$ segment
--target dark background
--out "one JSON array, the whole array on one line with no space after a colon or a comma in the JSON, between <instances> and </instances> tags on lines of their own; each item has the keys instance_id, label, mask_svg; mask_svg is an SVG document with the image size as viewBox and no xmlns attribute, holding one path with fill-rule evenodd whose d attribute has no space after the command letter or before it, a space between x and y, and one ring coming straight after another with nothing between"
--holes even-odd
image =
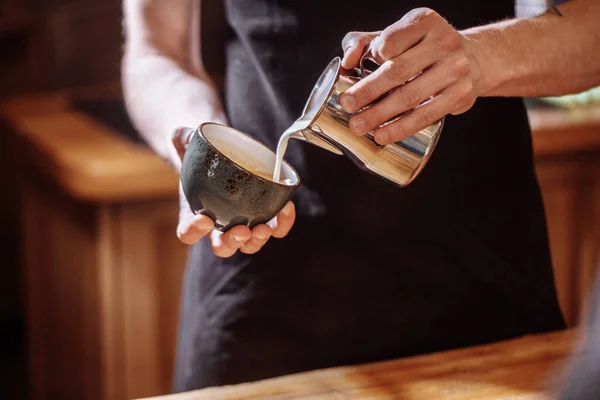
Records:
<instances>
[{"instance_id":1,"label":"dark background","mask_svg":"<svg viewBox=\"0 0 600 400\"><path fill-rule=\"evenodd\" d=\"M51 91L80 86L110 85L118 84L122 43L121 0L0 0L0 100L31 92ZM12 169L15 163L8 151L6 124L0 120L0 323L0 398L14 400L27 399L27 381L25 337L26 333L23 309L19 256L18 201L16 187L18 183Z\"/></svg>"}]
</instances>

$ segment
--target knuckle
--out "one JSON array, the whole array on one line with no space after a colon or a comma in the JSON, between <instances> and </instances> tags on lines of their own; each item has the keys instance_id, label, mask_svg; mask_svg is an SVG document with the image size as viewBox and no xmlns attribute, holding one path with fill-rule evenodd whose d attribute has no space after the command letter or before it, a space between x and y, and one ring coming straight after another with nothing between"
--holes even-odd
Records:
<instances>
[{"instance_id":1,"label":"knuckle","mask_svg":"<svg viewBox=\"0 0 600 400\"><path fill-rule=\"evenodd\" d=\"M437 47L443 51L449 52L453 52L459 50L462 46L462 37L457 32L453 31L447 32L443 32L436 40Z\"/></svg>"},{"instance_id":2,"label":"knuckle","mask_svg":"<svg viewBox=\"0 0 600 400\"><path fill-rule=\"evenodd\" d=\"M422 97L419 91L412 86L408 85L400 89L400 100L405 106L410 108L415 107L422 101Z\"/></svg>"},{"instance_id":3,"label":"knuckle","mask_svg":"<svg viewBox=\"0 0 600 400\"><path fill-rule=\"evenodd\" d=\"M416 123L418 129L421 129L430 125L434 123L436 119L435 118L432 113L427 110L420 110L422 111L418 112L415 119Z\"/></svg>"},{"instance_id":4,"label":"knuckle","mask_svg":"<svg viewBox=\"0 0 600 400\"><path fill-rule=\"evenodd\" d=\"M387 73L391 79L398 82L403 83L407 80L406 74L408 69L406 64L401 60L397 59L392 62L388 62L387 67Z\"/></svg>"},{"instance_id":5,"label":"knuckle","mask_svg":"<svg viewBox=\"0 0 600 400\"><path fill-rule=\"evenodd\" d=\"M473 89L473 83L469 80L465 80L459 84L456 88L455 90L456 94L455 96L460 100L466 100L471 98L472 97Z\"/></svg>"},{"instance_id":6,"label":"knuckle","mask_svg":"<svg viewBox=\"0 0 600 400\"><path fill-rule=\"evenodd\" d=\"M417 21L423 21L434 18L434 17L439 15L439 14L430 8L426 7L418 7L420 8L415 8L412 12L412 14L413 18Z\"/></svg>"},{"instance_id":7,"label":"knuckle","mask_svg":"<svg viewBox=\"0 0 600 400\"><path fill-rule=\"evenodd\" d=\"M398 55L397 47L395 41L391 35L387 33L383 33L377 41L377 47L373 50L377 53L376 56L384 61L386 61Z\"/></svg>"},{"instance_id":8,"label":"knuckle","mask_svg":"<svg viewBox=\"0 0 600 400\"><path fill-rule=\"evenodd\" d=\"M457 77L463 77L468 75L471 71L471 66L469 61L467 57L463 57L459 57L453 61L452 66L452 70Z\"/></svg>"},{"instance_id":9,"label":"knuckle","mask_svg":"<svg viewBox=\"0 0 600 400\"><path fill-rule=\"evenodd\" d=\"M368 35L363 33L358 35L358 41L357 39L358 44L364 47L366 47L371 41L371 37Z\"/></svg>"}]
</instances>

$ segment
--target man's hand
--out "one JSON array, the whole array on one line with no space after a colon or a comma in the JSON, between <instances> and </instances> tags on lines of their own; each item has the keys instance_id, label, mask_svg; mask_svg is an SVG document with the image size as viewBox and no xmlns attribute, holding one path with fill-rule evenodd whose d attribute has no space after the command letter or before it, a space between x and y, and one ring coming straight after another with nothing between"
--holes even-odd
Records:
<instances>
[{"instance_id":1,"label":"man's hand","mask_svg":"<svg viewBox=\"0 0 600 400\"><path fill-rule=\"evenodd\" d=\"M288 234L295 220L295 208L293 203L289 202L279 214L266 224L258 225L251 230L245 226L236 226L224 233L213 229L214 223L210 217L201 214L195 215L192 211L186 199L180 183L179 190L180 208L179 221L177 229L177 235L182 242L189 245L194 244L207 235L211 242L211 248L218 257L229 257L235 254L238 250L247 254L253 254L257 252L266 244L270 237L283 238ZM174 145L181 160L193 131L187 127L175 130L172 139Z\"/></svg>"},{"instance_id":2,"label":"man's hand","mask_svg":"<svg viewBox=\"0 0 600 400\"><path fill-rule=\"evenodd\" d=\"M350 127L354 133L362 135L374 129L376 141L381 144L388 144L408 137L427 127L448 114L460 114L471 108L480 93L481 70L473 43L450 25L445 19L430 9L420 8L409 12L400 20L379 33L350 32L344 39L342 45L345 53L342 66L349 69L355 67L366 47L373 39L372 54L381 67L345 92L340 100L345 111L353 113L390 91L389 95L380 102L351 118ZM409 112L394 123L378 128L387 121L404 112Z\"/></svg>"}]
</instances>

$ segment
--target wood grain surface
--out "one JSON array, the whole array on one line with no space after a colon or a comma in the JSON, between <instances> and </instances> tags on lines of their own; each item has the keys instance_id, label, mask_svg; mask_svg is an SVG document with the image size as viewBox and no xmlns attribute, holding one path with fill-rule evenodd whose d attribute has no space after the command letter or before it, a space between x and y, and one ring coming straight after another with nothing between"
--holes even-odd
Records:
<instances>
[{"instance_id":1,"label":"wood grain surface","mask_svg":"<svg viewBox=\"0 0 600 400\"><path fill-rule=\"evenodd\" d=\"M70 110L69 106L71 93L65 93L42 95L10 100L0 107L0 112L23 141L23 156L26 162L43 171L68 194L80 200L107 201L147 200L159 197L176 197L178 181L175 171L149 148L136 144L89 116ZM77 98L88 96L85 92L81 92Z\"/></svg>"},{"instance_id":2,"label":"wood grain surface","mask_svg":"<svg viewBox=\"0 0 600 400\"><path fill-rule=\"evenodd\" d=\"M473 399L490 400L525 400L550 398L544 394L561 366L574 347L575 333L573 330L525 337L503 342L440 353L365 365L336 368L293 375L252 383L221 387L152 398L156 400L185 400L298 399L348 399L463 400Z\"/></svg>"}]
</instances>

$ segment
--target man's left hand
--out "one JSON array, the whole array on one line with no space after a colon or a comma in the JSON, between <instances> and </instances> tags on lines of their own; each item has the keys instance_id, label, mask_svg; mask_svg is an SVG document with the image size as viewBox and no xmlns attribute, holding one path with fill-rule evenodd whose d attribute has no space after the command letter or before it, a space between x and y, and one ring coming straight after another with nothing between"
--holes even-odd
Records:
<instances>
[{"instance_id":1,"label":"man's left hand","mask_svg":"<svg viewBox=\"0 0 600 400\"><path fill-rule=\"evenodd\" d=\"M442 17L431 9L420 8L411 11L401 19L378 34L374 33L351 32L343 39L344 57L341 65L348 69L355 67L366 47L373 39L372 50L373 57L381 65L378 69L346 91L341 97L341 105L345 111L353 113L387 93L392 92L380 102L353 117L349 126L354 133L362 135L375 129L375 140L381 144L388 144L408 137L429 126L448 114L460 115L471 108L480 92L481 70L475 49L477 45L456 30ZM381 127L385 122L406 111L404 116L394 123Z\"/></svg>"}]
</instances>

